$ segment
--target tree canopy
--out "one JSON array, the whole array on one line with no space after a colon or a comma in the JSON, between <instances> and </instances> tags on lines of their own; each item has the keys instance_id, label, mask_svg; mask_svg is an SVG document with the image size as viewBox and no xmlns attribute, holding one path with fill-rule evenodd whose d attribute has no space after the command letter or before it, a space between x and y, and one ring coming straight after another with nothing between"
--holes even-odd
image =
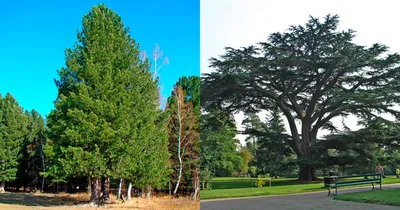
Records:
<instances>
[{"instance_id":1,"label":"tree canopy","mask_svg":"<svg viewBox=\"0 0 400 210\"><path fill-rule=\"evenodd\" d=\"M79 175L90 177L92 186L92 201L97 202L100 197L100 179L111 176L115 178L124 178L137 181L139 185L157 185L165 184L166 180L160 179L159 175L165 175L169 155L167 147L168 143L164 127L161 112L158 108L157 81L153 81L149 61L140 59L140 52L138 43L129 35L129 29L125 27L119 16L104 5L100 5L92 8L90 12L84 16L82 23L82 31L78 33L78 41L73 48L66 50L66 66L59 71L60 80L55 81L59 91L54 110L48 116L49 137L53 141L52 145L55 162L48 173L56 177L67 175Z\"/></svg>"},{"instance_id":2,"label":"tree canopy","mask_svg":"<svg viewBox=\"0 0 400 210\"><path fill-rule=\"evenodd\" d=\"M332 122L333 117L346 116L353 114L360 118L380 117L379 113L390 113L399 118L399 111L392 108L399 103L400 70L399 72L400 55L396 53L392 54L388 52L389 47L382 44L373 44L369 47L361 46L353 42L355 30L338 31L339 18L337 15L327 15L322 21L318 18L310 17L306 25L292 26L284 33L277 32L270 35L267 41L250 46L237 49L226 47L226 53L219 58L212 58L210 67L216 70L203 76L202 81L201 103L208 107L222 106L226 110L230 112L240 111L251 112L256 112L278 106L280 111L285 117L290 127L290 136L288 143L301 161L300 179L308 180L316 179L313 151L312 147L317 141L318 130L325 129L337 131L337 127ZM300 128L296 128L296 120L302 123Z\"/></svg>"}]
</instances>

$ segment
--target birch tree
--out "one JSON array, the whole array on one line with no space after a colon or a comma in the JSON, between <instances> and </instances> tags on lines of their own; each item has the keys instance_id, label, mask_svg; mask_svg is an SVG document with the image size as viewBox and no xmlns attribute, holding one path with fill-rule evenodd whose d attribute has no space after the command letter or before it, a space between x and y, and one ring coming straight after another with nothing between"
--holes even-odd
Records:
<instances>
[{"instance_id":1,"label":"birch tree","mask_svg":"<svg viewBox=\"0 0 400 210\"><path fill-rule=\"evenodd\" d=\"M175 86L173 93L173 98L170 98L169 106L168 109L171 113L170 122L171 127L170 140L170 151L176 153L173 155L176 183L172 194L176 195L181 182L184 168L184 162L186 157L189 153L188 149L190 145L197 139L197 134L194 128L195 128L197 122L195 116L192 103L185 103L185 95L183 91L181 86Z\"/></svg>"}]
</instances>

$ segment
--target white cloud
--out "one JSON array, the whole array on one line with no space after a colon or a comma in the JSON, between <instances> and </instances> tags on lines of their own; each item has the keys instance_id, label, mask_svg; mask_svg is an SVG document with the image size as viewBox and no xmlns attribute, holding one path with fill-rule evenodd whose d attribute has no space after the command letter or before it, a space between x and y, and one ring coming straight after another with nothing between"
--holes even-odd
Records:
<instances>
[{"instance_id":1,"label":"white cloud","mask_svg":"<svg viewBox=\"0 0 400 210\"><path fill-rule=\"evenodd\" d=\"M369 46L374 43L381 43L389 46L392 52L400 52L400 32L398 28L398 20L400 20L399 4L397 0L377 1L313 0L293 1L285 0L276 1L266 0L201 0L201 51L200 55L201 69L201 73L209 72L213 70L208 67L209 63L208 59L212 57L217 57L224 53L224 47L234 47L234 48L251 45L261 41L265 41L270 34L274 32L281 32L287 29L291 25L295 25L304 24L308 19L309 15L316 17L324 17L327 13L340 15L340 22L339 29L344 30L351 28L357 31L357 37L353 40L358 44ZM349 117L346 122L350 128L357 129L355 117ZM239 113L236 117L237 124L243 120L243 115ZM334 120L335 124L341 123L341 118ZM243 141L244 137L238 137ZM326 134L326 132L321 132L321 134Z\"/></svg>"}]
</instances>

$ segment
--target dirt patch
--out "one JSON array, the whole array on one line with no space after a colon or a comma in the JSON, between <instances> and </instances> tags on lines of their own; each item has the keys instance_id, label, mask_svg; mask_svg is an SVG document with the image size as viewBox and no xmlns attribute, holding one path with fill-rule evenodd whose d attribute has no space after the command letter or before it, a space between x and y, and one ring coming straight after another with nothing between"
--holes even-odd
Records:
<instances>
[{"instance_id":1,"label":"dirt patch","mask_svg":"<svg viewBox=\"0 0 400 210\"><path fill-rule=\"evenodd\" d=\"M149 198L151 199L139 198L132 198L132 200L124 203L116 199L116 196L110 195L111 204L107 204L102 206L92 206L88 203L90 195L85 193L73 194L56 194L58 195L51 194L29 193L7 193L9 192L0 194L0 209L5 210L26 210L30 209L57 210L65 210L94 209L116 209L120 210L129 209L152 209L156 210L160 209L171 210L196 210L200 209L200 201L193 201L187 198L172 199L172 198L168 196Z\"/></svg>"}]
</instances>

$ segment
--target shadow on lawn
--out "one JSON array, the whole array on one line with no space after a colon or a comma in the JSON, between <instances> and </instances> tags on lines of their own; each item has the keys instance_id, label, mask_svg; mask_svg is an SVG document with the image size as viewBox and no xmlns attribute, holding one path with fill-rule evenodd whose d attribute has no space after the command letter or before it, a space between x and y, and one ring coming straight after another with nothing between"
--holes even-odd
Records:
<instances>
[{"instance_id":1,"label":"shadow on lawn","mask_svg":"<svg viewBox=\"0 0 400 210\"><path fill-rule=\"evenodd\" d=\"M253 179L247 178L237 178L239 179L219 180L212 181L212 188L215 189L228 189L247 188L251 188L256 186L252 186L252 184L251 180L256 180L256 178L251 178ZM272 186L286 186L291 185L306 184L310 184L323 183L323 180L309 181L300 181L296 179L290 180L284 179L286 180L272 179Z\"/></svg>"},{"instance_id":2,"label":"shadow on lawn","mask_svg":"<svg viewBox=\"0 0 400 210\"><path fill-rule=\"evenodd\" d=\"M55 206L74 205L88 203L87 199L83 199L71 197L70 196L48 195L31 194L25 193L11 193L7 192L5 193L1 193L0 196L0 203L7 204L12 204L28 206L41 206L46 207Z\"/></svg>"}]
</instances>

